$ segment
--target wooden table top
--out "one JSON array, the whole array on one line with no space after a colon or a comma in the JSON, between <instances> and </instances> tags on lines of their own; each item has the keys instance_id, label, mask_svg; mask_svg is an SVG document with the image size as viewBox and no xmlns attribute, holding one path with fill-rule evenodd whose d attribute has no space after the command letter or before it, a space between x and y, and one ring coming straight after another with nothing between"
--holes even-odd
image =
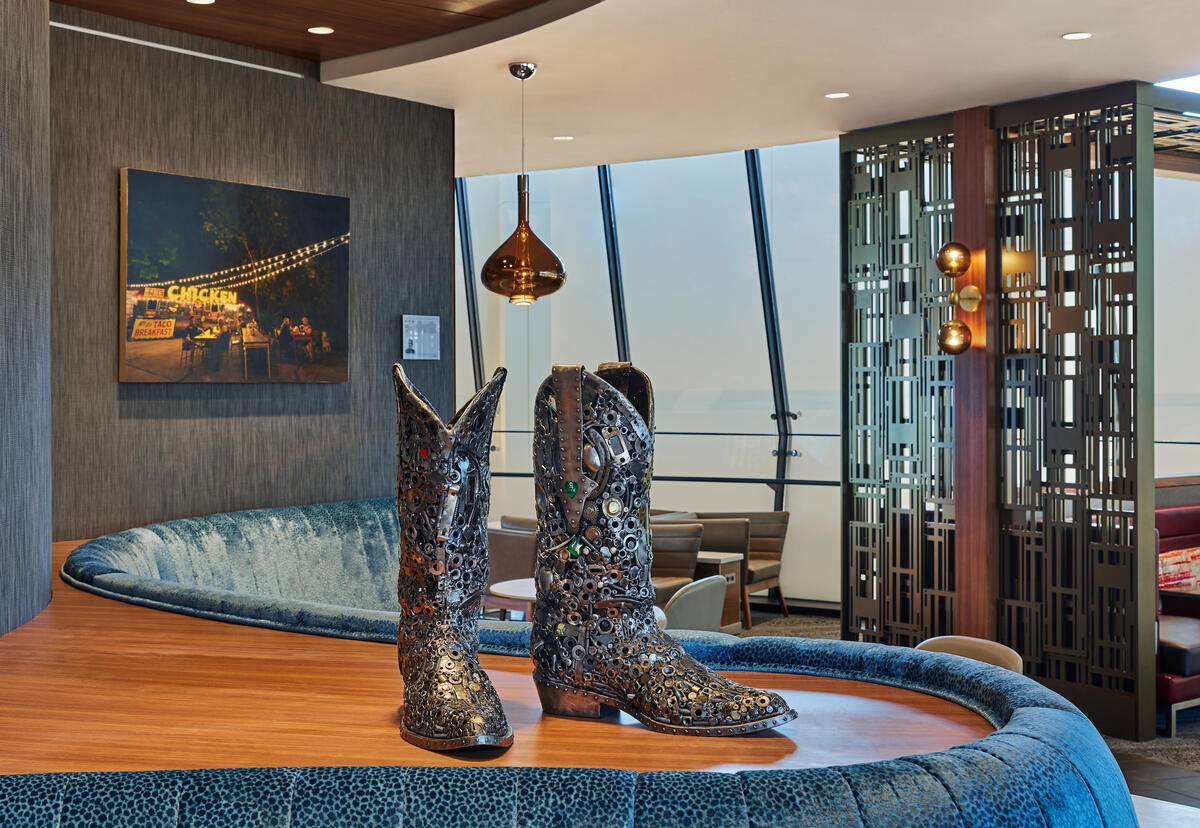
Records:
<instances>
[{"instance_id":1,"label":"wooden table top","mask_svg":"<svg viewBox=\"0 0 1200 828\"><path fill-rule=\"evenodd\" d=\"M343 765L508 765L728 771L854 763L938 750L980 738L993 730L980 716L949 701L898 688L846 680L763 673L730 672L738 681L781 692L801 714L796 720L776 730L746 736L707 739L653 733L626 715L598 721L542 716L525 658L490 656L480 658L501 695L516 741L510 750L442 753L419 750L400 739L398 723L402 689L393 646L283 632L201 619L133 606L73 589L55 578L52 603L42 614L0 640L0 773L224 767ZM53 545L56 569L75 542Z\"/></svg>"}]
</instances>

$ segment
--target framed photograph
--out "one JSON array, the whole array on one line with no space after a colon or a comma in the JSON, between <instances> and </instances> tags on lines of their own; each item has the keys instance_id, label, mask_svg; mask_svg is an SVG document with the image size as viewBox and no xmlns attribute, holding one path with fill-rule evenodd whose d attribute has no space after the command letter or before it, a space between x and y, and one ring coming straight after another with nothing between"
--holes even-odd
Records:
<instances>
[{"instance_id":1,"label":"framed photograph","mask_svg":"<svg viewBox=\"0 0 1200 828\"><path fill-rule=\"evenodd\" d=\"M331 383L348 381L350 204L347 198L125 168L121 172L121 294L124 306L121 318L119 379L123 382L276 382Z\"/></svg>"}]
</instances>

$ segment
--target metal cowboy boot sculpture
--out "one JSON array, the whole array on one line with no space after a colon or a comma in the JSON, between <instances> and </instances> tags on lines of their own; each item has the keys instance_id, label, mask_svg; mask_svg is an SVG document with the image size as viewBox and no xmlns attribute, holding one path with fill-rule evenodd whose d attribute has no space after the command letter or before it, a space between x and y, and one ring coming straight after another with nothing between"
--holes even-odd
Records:
<instances>
[{"instance_id":1,"label":"metal cowboy boot sculpture","mask_svg":"<svg viewBox=\"0 0 1200 828\"><path fill-rule=\"evenodd\" d=\"M490 489L489 457L493 419L507 372L498 368L491 381L445 425L422 394L411 384L399 363L393 367L399 425L398 436L397 502L400 540L398 657L404 684L403 739L431 751L477 746L510 746L513 738L497 694L478 662L478 623L488 576L487 519Z\"/></svg>"},{"instance_id":2,"label":"metal cowboy boot sculpture","mask_svg":"<svg viewBox=\"0 0 1200 828\"><path fill-rule=\"evenodd\" d=\"M537 594L531 641L534 678L545 713L598 718L602 705L623 710L658 732L709 736L736 735L776 727L797 716L780 696L740 685L702 666L657 625L653 615L652 556L648 517L653 445L653 401L649 377L627 363L606 363L593 374L578 366L555 366L535 397L534 466L539 529L535 579Z\"/></svg>"}]
</instances>

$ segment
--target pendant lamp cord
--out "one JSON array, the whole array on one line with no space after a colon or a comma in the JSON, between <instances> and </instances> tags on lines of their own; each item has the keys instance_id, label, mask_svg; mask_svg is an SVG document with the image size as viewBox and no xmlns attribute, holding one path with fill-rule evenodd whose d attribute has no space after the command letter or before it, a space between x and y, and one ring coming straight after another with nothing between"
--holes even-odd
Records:
<instances>
[{"instance_id":1,"label":"pendant lamp cord","mask_svg":"<svg viewBox=\"0 0 1200 828\"><path fill-rule=\"evenodd\" d=\"M521 140L521 157L522 161L521 165L522 175L525 174L525 91L525 80L521 79L521 123L522 127Z\"/></svg>"}]
</instances>

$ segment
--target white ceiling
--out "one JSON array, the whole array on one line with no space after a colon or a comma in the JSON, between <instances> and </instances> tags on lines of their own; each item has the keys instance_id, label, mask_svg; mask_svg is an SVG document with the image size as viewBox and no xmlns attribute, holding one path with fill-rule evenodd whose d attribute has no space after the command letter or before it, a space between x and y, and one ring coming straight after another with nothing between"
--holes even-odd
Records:
<instances>
[{"instance_id":1,"label":"white ceiling","mask_svg":"<svg viewBox=\"0 0 1200 828\"><path fill-rule=\"evenodd\" d=\"M535 60L540 70L527 84L527 168L542 169L691 155L828 138L852 129L1131 79L1155 82L1200 73L1200 44L1194 27L1200 7L1198 0L777 0L603 0L552 22L484 45L446 43L442 51L473 46L428 60L430 43L327 62L322 68L323 80L341 86L455 109L457 175L511 172L520 165L520 85L505 68L513 60ZM1067 42L1060 35L1081 30L1095 33L1090 40ZM826 100L825 92L849 91L847 100ZM553 135L574 135L574 142L552 142Z\"/></svg>"}]
</instances>

